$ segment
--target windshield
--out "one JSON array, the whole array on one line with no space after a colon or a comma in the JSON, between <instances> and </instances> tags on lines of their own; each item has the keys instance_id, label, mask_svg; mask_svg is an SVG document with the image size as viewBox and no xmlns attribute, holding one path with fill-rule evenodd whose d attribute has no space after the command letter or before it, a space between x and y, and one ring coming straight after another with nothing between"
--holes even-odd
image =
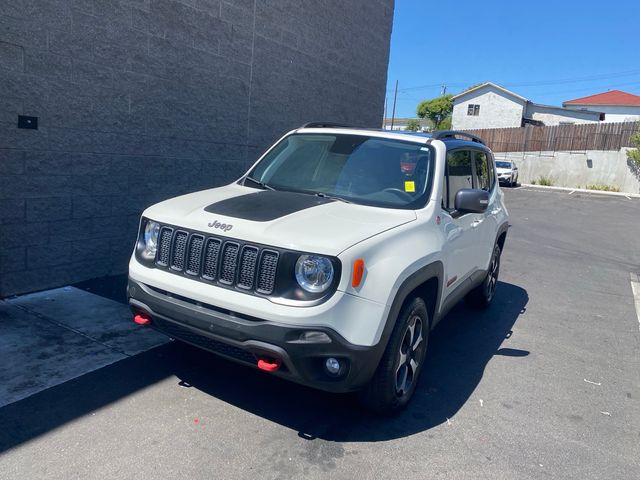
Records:
<instances>
[{"instance_id":1,"label":"windshield","mask_svg":"<svg viewBox=\"0 0 640 480\"><path fill-rule=\"evenodd\" d=\"M250 187L292 191L336 197L350 202L383 207L412 209L424 207L430 191L433 172L433 160L431 147L410 142L358 135L336 134L293 134L284 139L260 161L248 175L244 184Z\"/></svg>"},{"instance_id":2,"label":"windshield","mask_svg":"<svg viewBox=\"0 0 640 480\"><path fill-rule=\"evenodd\" d=\"M509 162L500 161L496 161L496 167L499 168L503 168L508 169L512 168L512 164Z\"/></svg>"}]
</instances>

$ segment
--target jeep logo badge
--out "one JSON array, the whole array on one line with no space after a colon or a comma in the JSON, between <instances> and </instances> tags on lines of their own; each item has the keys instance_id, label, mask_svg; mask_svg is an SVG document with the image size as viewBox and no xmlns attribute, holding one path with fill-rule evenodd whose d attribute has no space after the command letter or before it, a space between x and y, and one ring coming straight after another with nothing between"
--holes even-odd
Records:
<instances>
[{"instance_id":1,"label":"jeep logo badge","mask_svg":"<svg viewBox=\"0 0 640 480\"><path fill-rule=\"evenodd\" d=\"M209 227L224 230L222 231L226 232L230 231L233 227L233 225L224 223L221 223L216 220L217 221L209 222L208 225Z\"/></svg>"}]
</instances>

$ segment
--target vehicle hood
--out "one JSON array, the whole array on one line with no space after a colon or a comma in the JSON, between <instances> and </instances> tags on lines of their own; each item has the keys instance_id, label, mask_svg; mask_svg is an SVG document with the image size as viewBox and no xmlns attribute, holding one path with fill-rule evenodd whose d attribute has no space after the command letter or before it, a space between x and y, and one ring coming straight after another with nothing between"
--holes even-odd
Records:
<instances>
[{"instance_id":1,"label":"vehicle hood","mask_svg":"<svg viewBox=\"0 0 640 480\"><path fill-rule=\"evenodd\" d=\"M301 193L261 190L232 184L222 187L193 193L163 201L146 209L143 216L155 221L224 237L273 246L328 255L337 255L355 244L385 231L415 220L417 216L413 210L390 209L353 204Z\"/></svg>"},{"instance_id":2,"label":"vehicle hood","mask_svg":"<svg viewBox=\"0 0 640 480\"><path fill-rule=\"evenodd\" d=\"M504 174L508 174L512 172L512 168L502 168L498 167L497 166L496 171L498 175Z\"/></svg>"}]
</instances>

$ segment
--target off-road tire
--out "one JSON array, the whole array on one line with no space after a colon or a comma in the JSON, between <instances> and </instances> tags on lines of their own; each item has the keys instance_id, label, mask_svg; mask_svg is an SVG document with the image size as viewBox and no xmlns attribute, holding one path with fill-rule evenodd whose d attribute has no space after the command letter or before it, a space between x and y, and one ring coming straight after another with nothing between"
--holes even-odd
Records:
<instances>
[{"instance_id":1,"label":"off-road tire","mask_svg":"<svg viewBox=\"0 0 640 480\"><path fill-rule=\"evenodd\" d=\"M373 377L367 386L359 394L359 400L366 408L376 413L388 415L403 409L409 402L414 394L425 359L430 329L429 315L424 301L418 297L413 297L406 301L399 314L383 356ZM420 329L419 333L416 328Z\"/></svg>"},{"instance_id":2,"label":"off-road tire","mask_svg":"<svg viewBox=\"0 0 640 480\"><path fill-rule=\"evenodd\" d=\"M483 309L489 307L494 297L499 275L501 252L500 246L496 244L493 251L488 271L481 284L469 292L465 298L468 304L473 307Z\"/></svg>"}]
</instances>

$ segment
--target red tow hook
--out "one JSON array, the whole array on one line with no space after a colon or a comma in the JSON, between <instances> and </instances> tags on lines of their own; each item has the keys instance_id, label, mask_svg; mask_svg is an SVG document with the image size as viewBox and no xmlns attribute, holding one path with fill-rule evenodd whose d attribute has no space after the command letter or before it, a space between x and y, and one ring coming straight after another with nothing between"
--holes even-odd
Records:
<instances>
[{"instance_id":1,"label":"red tow hook","mask_svg":"<svg viewBox=\"0 0 640 480\"><path fill-rule=\"evenodd\" d=\"M273 362L268 361L263 359L258 359L257 365L259 369L270 372L275 371L279 369L282 363L281 359L274 359Z\"/></svg>"},{"instance_id":2,"label":"red tow hook","mask_svg":"<svg viewBox=\"0 0 640 480\"><path fill-rule=\"evenodd\" d=\"M148 314L140 313L135 315L134 314L133 320L136 324L144 326L149 325L151 322L151 318Z\"/></svg>"}]
</instances>

